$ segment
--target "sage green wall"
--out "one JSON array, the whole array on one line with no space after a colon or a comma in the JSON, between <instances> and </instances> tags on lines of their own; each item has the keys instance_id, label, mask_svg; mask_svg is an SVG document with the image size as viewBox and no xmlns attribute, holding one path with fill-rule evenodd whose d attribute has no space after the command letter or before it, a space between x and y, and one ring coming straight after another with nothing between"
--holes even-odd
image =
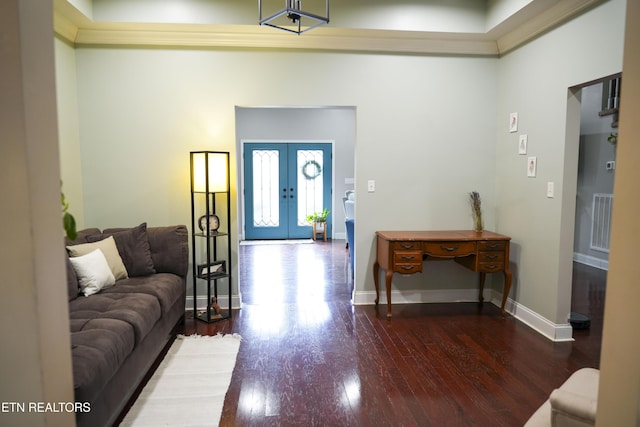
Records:
<instances>
[{"instance_id":1,"label":"sage green wall","mask_svg":"<svg viewBox=\"0 0 640 427\"><path fill-rule=\"evenodd\" d=\"M569 308L578 139L566 146L566 133L577 132L579 119L568 120L567 105L580 106L576 98L568 95L568 87L621 71L622 25L624 15L624 0L610 0L499 59L495 58L388 55L288 51L83 47L76 48L79 116L86 225L102 227L119 225L188 223L190 217L187 152L194 149L236 150L235 105L321 106L330 105L356 106L355 180L357 192L355 293L359 304L373 301L372 269L376 229L470 228L471 224L466 194L474 189L482 194L486 227L513 236L514 287L511 295L518 307L527 308L553 324L565 324ZM427 276L395 276L393 288L413 296L413 290L471 290L477 286L477 276L451 263L428 264ZM538 178L526 178L525 157L517 155L517 134L506 131L509 112L520 112L520 132L529 134L529 155L538 156ZM546 199L546 181L555 181L556 198ZM235 180L232 189L234 215L238 215ZM376 180L376 193L367 193L367 180ZM238 177L234 162L231 176ZM502 280L493 285L500 292Z\"/></svg>"},{"instance_id":2,"label":"sage green wall","mask_svg":"<svg viewBox=\"0 0 640 427\"><path fill-rule=\"evenodd\" d=\"M498 66L499 91L497 99L497 155L496 159L497 229L513 237L511 260L515 273L511 297L518 303L556 324L566 324L570 308L571 278L579 134L580 103L576 96L567 89L621 71L625 5L624 0L612 0L593 9L501 58ZM526 172L527 156L537 155L537 178L528 178ZM528 135L528 152L526 156L517 155L518 135L522 133ZM508 119L511 112L519 112L519 128L517 133L508 133ZM555 182L555 198L546 198L547 181Z\"/></svg>"},{"instance_id":3,"label":"sage green wall","mask_svg":"<svg viewBox=\"0 0 640 427\"><path fill-rule=\"evenodd\" d=\"M58 127L58 134L62 189L70 206L69 210L74 216L78 229L84 228L84 209L82 165L78 112L77 81L75 53L75 49L66 42L55 37L56 85L57 97Z\"/></svg>"},{"instance_id":4,"label":"sage green wall","mask_svg":"<svg viewBox=\"0 0 640 427\"><path fill-rule=\"evenodd\" d=\"M345 105L357 107L356 184L358 193L357 220L356 289L372 291L373 242L375 230L399 228L469 228L471 224L466 192L477 189L484 197L488 229L493 226L495 171L495 95L497 91L497 60L492 58L416 57L389 55L254 51L96 48L79 47L76 51L86 224L90 226L130 226L146 220L152 225L189 222L188 151L197 149L235 150L235 105ZM476 287L475 275L462 274L462 283L451 284L451 280L437 281L431 286ZM377 192L366 193L366 180L376 179ZM403 287L417 285L408 280ZM237 177L236 167L232 167L232 176ZM447 267L435 266L435 272Z\"/></svg>"}]
</instances>

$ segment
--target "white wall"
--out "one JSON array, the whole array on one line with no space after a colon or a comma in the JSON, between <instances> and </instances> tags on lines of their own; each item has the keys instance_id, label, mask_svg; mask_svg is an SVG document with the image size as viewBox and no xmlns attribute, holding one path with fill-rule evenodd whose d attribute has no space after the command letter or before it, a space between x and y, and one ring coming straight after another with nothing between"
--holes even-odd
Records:
<instances>
[{"instance_id":1,"label":"white wall","mask_svg":"<svg viewBox=\"0 0 640 427\"><path fill-rule=\"evenodd\" d=\"M383 29L409 31L434 31L472 33L485 31L485 3L474 0L406 0L389 5L389 0L331 0L330 5L330 26L344 28ZM92 17L97 21L148 22L246 25L256 25L258 21L258 3L254 1L241 1L166 0L160 1L138 0L93 0ZM324 0L304 0L302 10L324 16L326 4ZM263 16L269 16L285 6L283 0L263 0ZM499 18L505 18L509 14L502 14Z\"/></svg>"},{"instance_id":2,"label":"white wall","mask_svg":"<svg viewBox=\"0 0 640 427\"><path fill-rule=\"evenodd\" d=\"M514 267L514 281L511 296L521 307L525 307L557 325L566 324L570 306L571 267L572 259L578 153L580 104L576 97L568 92L568 88L619 72L622 64L624 0L613 0L596 7L566 24L544 35L500 59L497 125L497 229L513 237L511 261ZM528 156L537 156L538 168L537 178L528 178L526 172L526 156L519 156L517 149L518 136L521 132L528 135ZM519 112L519 132L509 134L507 123L510 112ZM555 182L555 198L546 198L546 188L549 181Z\"/></svg>"}]
</instances>

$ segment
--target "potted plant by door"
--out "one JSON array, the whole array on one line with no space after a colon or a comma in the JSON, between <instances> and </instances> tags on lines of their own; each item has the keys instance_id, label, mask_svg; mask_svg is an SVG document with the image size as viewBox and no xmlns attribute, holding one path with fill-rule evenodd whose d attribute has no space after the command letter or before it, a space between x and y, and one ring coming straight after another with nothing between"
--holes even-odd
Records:
<instances>
[{"instance_id":1,"label":"potted plant by door","mask_svg":"<svg viewBox=\"0 0 640 427\"><path fill-rule=\"evenodd\" d=\"M323 240L326 241L327 237L326 221L329 214L329 212L326 208L321 212L316 212L307 216L307 221L312 224L313 230L313 240L316 240L316 235L321 233L323 236Z\"/></svg>"}]
</instances>

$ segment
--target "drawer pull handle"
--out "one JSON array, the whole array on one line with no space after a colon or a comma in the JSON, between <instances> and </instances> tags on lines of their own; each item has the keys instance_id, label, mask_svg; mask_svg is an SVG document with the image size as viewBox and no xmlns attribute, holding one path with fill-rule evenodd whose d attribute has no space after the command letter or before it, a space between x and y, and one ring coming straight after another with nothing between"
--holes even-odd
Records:
<instances>
[{"instance_id":1,"label":"drawer pull handle","mask_svg":"<svg viewBox=\"0 0 640 427\"><path fill-rule=\"evenodd\" d=\"M456 250L460 247L456 246L441 246L441 249L445 251L451 252Z\"/></svg>"},{"instance_id":2,"label":"drawer pull handle","mask_svg":"<svg viewBox=\"0 0 640 427\"><path fill-rule=\"evenodd\" d=\"M415 256L411 255L412 256L407 255L403 255L401 258L404 260L411 260L415 258Z\"/></svg>"},{"instance_id":3,"label":"drawer pull handle","mask_svg":"<svg viewBox=\"0 0 640 427\"><path fill-rule=\"evenodd\" d=\"M493 260L498 258L498 256L496 255L487 255L486 258L489 259Z\"/></svg>"},{"instance_id":4,"label":"drawer pull handle","mask_svg":"<svg viewBox=\"0 0 640 427\"><path fill-rule=\"evenodd\" d=\"M500 245L496 243L487 243L487 247L492 249L495 248L499 247Z\"/></svg>"},{"instance_id":5,"label":"drawer pull handle","mask_svg":"<svg viewBox=\"0 0 640 427\"><path fill-rule=\"evenodd\" d=\"M403 244L401 245L403 249L409 249L413 248L413 245L411 244Z\"/></svg>"},{"instance_id":6,"label":"drawer pull handle","mask_svg":"<svg viewBox=\"0 0 640 427\"><path fill-rule=\"evenodd\" d=\"M486 266L485 267L485 268L490 269L495 269L499 267L496 265L488 265Z\"/></svg>"},{"instance_id":7,"label":"drawer pull handle","mask_svg":"<svg viewBox=\"0 0 640 427\"><path fill-rule=\"evenodd\" d=\"M412 270L416 267L414 266L402 266L400 267L404 270Z\"/></svg>"}]
</instances>

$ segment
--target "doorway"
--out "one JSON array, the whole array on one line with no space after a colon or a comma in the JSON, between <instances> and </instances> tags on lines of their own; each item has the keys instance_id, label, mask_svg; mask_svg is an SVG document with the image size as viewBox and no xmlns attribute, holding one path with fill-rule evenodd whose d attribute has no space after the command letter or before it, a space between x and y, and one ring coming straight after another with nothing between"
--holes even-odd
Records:
<instances>
[{"instance_id":1,"label":"doorway","mask_svg":"<svg viewBox=\"0 0 640 427\"><path fill-rule=\"evenodd\" d=\"M247 142L244 146L243 168L245 180L245 219L245 240L266 239L298 239L311 237L311 225L306 216L325 210L332 211L332 143L297 143ZM326 222L327 234L331 235L331 216Z\"/></svg>"},{"instance_id":2,"label":"doorway","mask_svg":"<svg viewBox=\"0 0 640 427\"><path fill-rule=\"evenodd\" d=\"M581 88L580 136L579 140L574 245L574 260L580 263L604 270L608 269L609 242L613 201L613 189L615 174L616 152L617 119L620 77L616 76Z\"/></svg>"},{"instance_id":3,"label":"doorway","mask_svg":"<svg viewBox=\"0 0 640 427\"><path fill-rule=\"evenodd\" d=\"M615 175L615 164L618 109L620 94L620 75L614 75L583 86L580 90L580 128L578 154L572 278L570 321L574 329L573 338L597 347L601 344L608 263L611 216L613 201L613 186Z\"/></svg>"}]
</instances>

